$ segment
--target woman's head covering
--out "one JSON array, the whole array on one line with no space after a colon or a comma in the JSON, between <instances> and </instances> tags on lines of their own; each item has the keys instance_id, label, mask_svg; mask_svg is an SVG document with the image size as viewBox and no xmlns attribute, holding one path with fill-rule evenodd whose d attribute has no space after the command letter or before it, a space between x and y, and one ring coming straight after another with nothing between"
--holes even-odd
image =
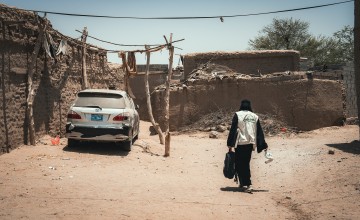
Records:
<instances>
[{"instance_id":1,"label":"woman's head covering","mask_svg":"<svg viewBox=\"0 0 360 220\"><path fill-rule=\"evenodd\" d=\"M243 110L251 111L252 113L251 102L249 100L245 99L241 101L240 110L240 111Z\"/></svg>"}]
</instances>

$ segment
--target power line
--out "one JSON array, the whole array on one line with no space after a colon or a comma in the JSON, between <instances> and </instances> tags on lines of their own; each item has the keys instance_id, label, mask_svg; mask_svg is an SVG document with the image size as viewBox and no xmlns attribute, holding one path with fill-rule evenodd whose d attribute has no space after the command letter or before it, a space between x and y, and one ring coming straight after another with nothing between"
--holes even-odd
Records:
<instances>
[{"instance_id":1,"label":"power line","mask_svg":"<svg viewBox=\"0 0 360 220\"><path fill-rule=\"evenodd\" d=\"M266 12L254 13L245 14L229 15L207 16L201 16L179 17L144 17L122 16L116 16L100 15L80 14L68 13L58 12L46 11L38 10L34 10L20 9L26 11L30 11L40 13L44 13L58 15L72 16L85 17L103 18L122 19L129 19L150 20L170 20L191 19L211 19L216 18L218 19L240 17L253 16L271 14L281 13L288 12L304 10L312 9L330 6L352 2L355 0L349 0L345 1L314 6L303 7L299 8L282 10ZM0 8L2 8L1 5Z\"/></svg>"},{"instance_id":2,"label":"power line","mask_svg":"<svg viewBox=\"0 0 360 220\"><path fill-rule=\"evenodd\" d=\"M102 40L98 38L88 35L86 36L93 39L94 39L98 41L114 45L121 46L146 46L144 45L149 46L162 46L165 44L133 44L135 45L127 44L123 44L115 43L104 40ZM179 42L182 41L186 39L182 39L173 41L171 42L173 43ZM77 32L82 33L81 31L77 30L76 30ZM179 48L177 49L182 49L180 48Z\"/></svg>"}]
</instances>

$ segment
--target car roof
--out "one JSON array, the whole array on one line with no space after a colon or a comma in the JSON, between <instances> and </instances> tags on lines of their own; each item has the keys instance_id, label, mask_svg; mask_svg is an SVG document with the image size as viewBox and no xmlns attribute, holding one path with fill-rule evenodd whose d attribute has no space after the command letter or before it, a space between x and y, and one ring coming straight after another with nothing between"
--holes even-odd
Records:
<instances>
[{"instance_id":1,"label":"car roof","mask_svg":"<svg viewBox=\"0 0 360 220\"><path fill-rule=\"evenodd\" d=\"M117 90L103 89L84 89L86 90L82 90L77 93L104 93L115 94L119 94L123 96L125 96L127 93L125 91L121 90Z\"/></svg>"}]
</instances>

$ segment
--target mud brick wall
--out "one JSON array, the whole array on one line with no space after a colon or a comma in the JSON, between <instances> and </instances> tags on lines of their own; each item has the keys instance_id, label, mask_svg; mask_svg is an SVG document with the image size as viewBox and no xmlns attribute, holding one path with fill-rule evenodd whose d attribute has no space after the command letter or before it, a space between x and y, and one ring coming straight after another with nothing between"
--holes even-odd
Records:
<instances>
[{"instance_id":1,"label":"mud brick wall","mask_svg":"<svg viewBox=\"0 0 360 220\"><path fill-rule=\"evenodd\" d=\"M145 73L143 72L139 72L136 77L132 78L130 78L130 85L135 97L134 102L135 104L139 105L138 113L139 113L141 120L149 120L146 97L145 86ZM167 75L167 74L162 71L153 71L151 68L151 72L149 74L149 90L151 95L154 90L154 88L165 83Z\"/></svg>"},{"instance_id":2,"label":"mud brick wall","mask_svg":"<svg viewBox=\"0 0 360 220\"><path fill-rule=\"evenodd\" d=\"M28 142L28 120L26 117L26 96L27 78L28 70L38 33L38 29L35 20L34 14L15 9L3 8L0 21L0 70L1 74L0 93L0 154L8 149L13 149L20 145ZM37 139L46 134L53 136L60 134L64 135L66 120L66 115L69 107L75 98L76 93L80 90L82 81L81 50L80 42L73 40L68 40L68 54L57 56L57 62L44 53L43 47L41 48L35 65L33 82L35 97L33 105L36 136ZM122 71L114 69L112 70L108 67L106 53L103 52L101 48L91 47L94 49L89 50L86 58L88 79L91 88L107 88L111 84L115 84L116 87L121 88L123 76ZM48 31L56 43L60 42L62 36L52 29L50 24ZM13 21L25 21L14 25Z\"/></svg>"},{"instance_id":3,"label":"mud brick wall","mask_svg":"<svg viewBox=\"0 0 360 220\"><path fill-rule=\"evenodd\" d=\"M196 122L202 115L216 111L219 109L230 109L234 112L238 110L241 100L245 98L252 100L254 112L273 115L286 122L289 126L296 127L301 130L310 130L328 126L341 125L344 118L343 108L342 85L340 81L314 79L310 80L299 76L279 76L281 77L263 78L252 78L246 79L226 78L215 80L209 82L199 80L192 83L190 81L187 87L179 87L172 89L170 99L170 129L174 131L183 126ZM152 97L153 107L156 119L163 125L165 119L161 116L164 114L164 98L163 100L164 91L156 91Z\"/></svg>"},{"instance_id":4,"label":"mud brick wall","mask_svg":"<svg viewBox=\"0 0 360 220\"><path fill-rule=\"evenodd\" d=\"M353 63L349 63L344 67L343 68L344 83L346 98L346 117L356 117L358 116L357 99L355 83L355 74L354 67Z\"/></svg>"},{"instance_id":5,"label":"mud brick wall","mask_svg":"<svg viewBox=\"0 0 360 220\"><path fill-rule=\"evenodd\" d=\"M300 67L300 57L299 52L295 51L271 51L265 50L263 51L252 51L230 52L220 52L200 53L186 54L184 57L184 70L185 78L187 78L188 74L195 69L204 64L210 61L212 62L210 63L226 66L232 69L236 72L244 74L258 74L259 72L262 74L267 74L276 72L291 71L298 71Z\"/></svg>"}]
</instances>

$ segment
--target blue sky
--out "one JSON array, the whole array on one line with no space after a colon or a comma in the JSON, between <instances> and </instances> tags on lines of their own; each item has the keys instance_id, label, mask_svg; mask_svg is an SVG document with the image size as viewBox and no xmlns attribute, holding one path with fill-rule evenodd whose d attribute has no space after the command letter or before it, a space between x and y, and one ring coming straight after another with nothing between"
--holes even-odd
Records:
<instances>
[{"instance_id":1,"label":"blue sky","mask_svg":"<svg viewBox=\"0 0 360 220\"><path fill-rule=\"evenodd\" d=\"M48 18L55 29L68 36L76 38L82 35L74 30L82 30L85 25L88 29L89 35L115 43L126 44L160 44L165 43L163 35L169 36L173 32L173 40L185 38L185 40L174 45L184 50L175 49L175 54L182 54L198 52L221 51L236 51L247 50L249 40L257 36L262 28L271 23L273 18L293 18L302 20L310 23L309 32L314 35L332 36L332 34L347 25L354 26L354 2L344 4L314 9L266 15L231 18L225 18L223 23L219 19L177 20L139 20L74 17L48 14ZM214 16L243 14L275 11L339 2L344 0L219 0L184 0L180 1L162 0L78 0L64 0L60 1L50 0L0 0L0 3L25 9L50 11L83 14L89 14L117 16L155 17ZM152 54L151 63L156 64L168 64L168 50L163 51ZM120 47L107 44L88 38L89 43L108 49L119 50L125 50L144 49L133 47ZM136 54L137 64L146 63L144 54ZM116 54L109 54L107 59L111 62L121 62ZM175 66L178 62L179 56L175 56L174 60Z\"/></svg>"}]
</instances>

